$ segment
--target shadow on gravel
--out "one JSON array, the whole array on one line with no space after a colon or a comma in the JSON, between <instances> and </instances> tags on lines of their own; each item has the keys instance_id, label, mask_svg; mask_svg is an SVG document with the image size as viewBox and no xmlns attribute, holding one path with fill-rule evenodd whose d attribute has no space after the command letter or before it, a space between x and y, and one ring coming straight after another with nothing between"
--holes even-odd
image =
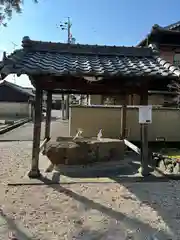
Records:
<instances>
[{"instance_id":1,"label":"shadow on gravel","mask_svg":"<svg viewBox=\"0 0 180 240\"><path fill-rule=\"evenodd\" d=\"M14 221L14 220L9 217L5 214L4 213L2 209L0 211L0 234L2 234L1 229L2 228L3 233L7 233L9 237L8 239L11 240L37 240L33 237L29 236L30 235L26 232L27 230L17 225ZM1 236L2 238L2 235Z\"/></svg>"},{"instance_id":2,"label":"shadow on gravel","mask_svg":"<svg viewBox=\"0 0 180 240\"><path fill-rule=\"evenodd\" d=\"M139 164L135 163L132 162L131 164L127 165L123 165L117 164L116 166L112 166L112 164L106 166L105 164L103 168L103 163L102 163L95 165L94 164L90 165L91 164L81 167L83 166L72 166L72 169L70 165L70 167L60 168L60 170L61 174L72 178L90 178L107 177L123 175L124 176L133 175L138 172Z\"/></svg>"},{"instance_id":3,"label":"shadow on gravel","mask_svg":"<svg viewBox=\"0 0 180 240\"><path fill-rule=\"evenodd\" d=\"M141 206L148 206L152 209L157 212L159 216L160 216L174 235L173 239L177 239L177 232L175 232L175 228L173 221L175 220L178 225L177 220L179 221L180 217L179 210L179 202L180 194L175 187L177 182L173 181L172 182L170 178L166 177L161 177L164 182L162 181L157 179L156 183L155 184L146 182L131 184L128 182L124 182L122 183L121 179L116 176L112 176L111 179L112 179L117 183L121 184L128 189L128 191L132 193L132 200L133 198L133 194L141 202ZM179 176L176 177L178 178L174 177L174 180L179 180ZM166 207L163 206L162 201L166 203ZM177 207L177 211L173 210ZM173 238L167 238L169 239L167 240L171 239ZM176 229L178 229L177 225Z\"/></svg>"},{"instance_id":4,"label":"shadow on gravel","mask_svg":"<svg viewBox=\"0 0 180 240\"><path fill-rule=\"evenodd\" d=\"M132 231L139 229L139 240L143 240L147 238L147 234L148 232L149 236L155 235L153 234L157 232L157 229L153 228L148 224L143 222L137 218L135 217L129 217L119 211L117 211L109 207L105 206L98 202L96 202L69 189L62 186L56 184L56 185L51 184L51 180L50 180L45 177L40 179L42 180L43 182L48 185L46 186L52 188L56 191L60 193L62 193L69 197L74 199L82 204L86 207L86 210L91 209L97 210L101 213L106 215L111 218L117 221L121 225L123 225L125 229L128 229ZM78 233L78 237L75 239L79 239L81 240L86 239L85 234L87 238L89 236L94 232L86 231L82 229L81 232ZM163 232L160 232L161 238L159 239L172 239L168 235ZM105 240L105 234L107 237L107 230L106 233L101 232L101 234L99 231L99 237L103 235ZM98 238L89 238L92 239L100 239Z\"/></svg>"},{"instance_id":5,"label":"shadow on gravel","mask_svg":"<svg viewBox=\"0 0 180 240\"><path fill-rule=\"evenodd\" d=\"M59 175L59 180L56 176L56 182L61 182L60 175L63 175L72 178L73 182L77 182L75 181L80 178L85 180L82 182L86 183L88 182L88 178L90 179L103 178L107 178L111 179L116 182L122 183L125 182L125 183L129 182L168 182L170 179L166 176L156 176L153 174L153 170L152 168L152 172L149 176L145 177L142 177L138 172L139 166L140 168L140 163L135 161L136 162L133 161L127 164L125 163L114 162L107 165L102 163L83 166L63 166L53 174Z\"/></svg>"}]
</instances>

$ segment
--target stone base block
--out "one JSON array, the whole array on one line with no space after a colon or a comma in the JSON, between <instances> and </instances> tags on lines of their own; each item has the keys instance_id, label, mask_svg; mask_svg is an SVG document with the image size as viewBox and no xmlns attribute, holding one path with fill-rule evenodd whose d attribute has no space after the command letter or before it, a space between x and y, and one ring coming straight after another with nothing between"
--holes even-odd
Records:
<instances>
[{"instance_id":1,"label":"stone base block","mask_svg":"<svg viewBox=\"0 0 180 240\"><path fill-rule=\"evenodd\" d=\"M82 164L85 165L89 163L97 162L102 161L108 161L117 159L121 160L124 156L124 145L123 141L118 139L114 139L102 138L101 140L97 140L97 138L80 138L73 140L74 139L69 137L65 138L64 137L62 138L58 138L55 142L49 141L47 144L46 152L45 153L53 165L65 164L70 165Z\"/></svg>"}]
</instances>

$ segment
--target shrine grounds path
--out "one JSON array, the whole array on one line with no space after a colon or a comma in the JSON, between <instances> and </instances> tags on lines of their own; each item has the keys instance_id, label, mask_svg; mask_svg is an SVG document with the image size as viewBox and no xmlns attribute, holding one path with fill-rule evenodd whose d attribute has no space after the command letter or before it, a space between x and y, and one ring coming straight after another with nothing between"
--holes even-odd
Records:
<instances>
[{"instance_id":1,"label":"shrine grounds path","mask_svg":"<svg viewBox=\"0 0 180 240\"><path fill-rule=\"evenodd\" d=\"M119 240L129 239L133 236L135 240L143 240L150 236L156 235L159 240L176 240L180 239L180 183L176 181L149 183L112 183L82 183L62 185L19 186L13 187L7 186L7 181L12 177L19 174L21 178L29 169L31 159L32 143L32 124L29 123L4 135L0 135L0 239L7 239L8 234L12 231L15 231L18 240L77 240ZM57 118L54 117L52 125L52 135L54 137L67 134L68 124L61 121L57 112ZM42 131L42 140L44 135Z\"/></svg>"},{"instance_id":2,"label":"shrine grounds path","mask_svg":"<svg viewBox=\"0 0 180 240\"><path fill-rule=\"evenodd\" d=\"M0 141L32 141L33 139L33 123L31 122L26 124L25 124L20 127L13 130L7 133L6 134L0 135ZM55 139L59 136L67 136L69 133L69 125L68 121L62 121L61 118L61 111L55 110L53 110L52 113L51 132L51 136ZM41 125L41 140L43 140L44 139L44 135L45 123L44 120Z\"/></svg>"}]
</instances>

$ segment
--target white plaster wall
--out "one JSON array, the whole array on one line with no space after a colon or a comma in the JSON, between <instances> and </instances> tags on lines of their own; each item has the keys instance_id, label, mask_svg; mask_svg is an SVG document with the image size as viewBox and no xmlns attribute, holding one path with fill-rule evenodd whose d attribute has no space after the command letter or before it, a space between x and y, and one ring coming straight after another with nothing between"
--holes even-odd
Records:
<instances>
[{"instance_id":1,"label":"white plaster wall","mask_svg":"<svg viewBox=\"0 0 180 240\"><path fill-rule=\"evenodd\" d=\"M70 111L70 122L69 120L70 128L70 135L74 137L78 129L83 129L83 137L96 137L100 129L102 129L102 133L104 137L116 138L120 138L121 126L121 106L101 106L95 105L93 106L71 106ZM180 141L180 133L179 129L180 121L180 112L178 109L157 107L159 108L153 108L152 115L152 124L148 124L148 132L149 141L156 141L156 138L161 137L165 138L167 142L168 141ZM138 121L138 107L134 107L128 106L126 125L127 131L127 139L131 141L140 141L140 125Z\"/></svg>"},{"instance_id":2,"label":"white plaster wall","mask_svg":"<svg viewBox=\"0 0 180 240\"><path fill-rule=\"evenodd\" d=\"M0 116L9 117L7 116L14 117L30 117L30 108L29 103L25 103L9 102L0 102Z\"/></svg>"}]
</instances>

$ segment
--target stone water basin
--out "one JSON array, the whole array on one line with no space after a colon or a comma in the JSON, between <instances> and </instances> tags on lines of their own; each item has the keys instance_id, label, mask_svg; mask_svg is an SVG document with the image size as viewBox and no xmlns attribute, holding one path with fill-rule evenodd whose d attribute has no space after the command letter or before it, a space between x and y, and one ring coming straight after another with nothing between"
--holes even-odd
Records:
<instances>
[{"instance_id":1,"label":"stone water basin","mask_svg":"<svg viewBox=\"0 0 180 240\"><path fill-rule=\"evenodd\" d=\"M53 165L65 164L70 165L77 165L79 164L84 165L95 162L103 161L120 160L124 158L124 145L123 141L119 139L103 138L99 140L95 137L88 138L84 137L73 139L73 137L58 137L55 142L50 140L47 144L45 153Z\"/></svg>"}]
</instances>

